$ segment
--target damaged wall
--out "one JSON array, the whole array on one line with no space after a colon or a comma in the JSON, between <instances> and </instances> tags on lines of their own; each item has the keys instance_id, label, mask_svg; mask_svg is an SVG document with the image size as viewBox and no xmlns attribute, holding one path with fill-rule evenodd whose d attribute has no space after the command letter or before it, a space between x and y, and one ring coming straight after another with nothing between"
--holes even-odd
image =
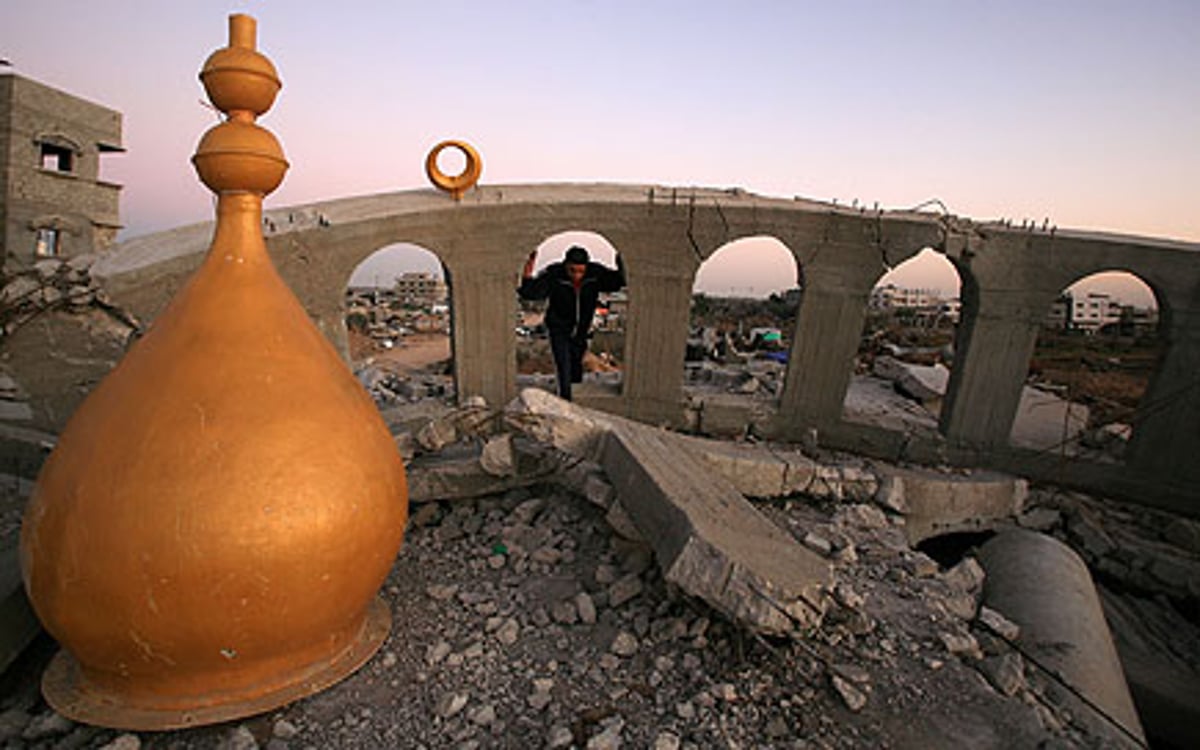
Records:
<instances>
[{"instance_id":1,"label":"damaged wall","mask_svg":"<svg viewBox=\"0 0 1200 750\"><path fill-rule=\"evenodd\" d=\"M694 276L701 263L732 240L753 236L777 237L803 265L806 283L784 387L775 411L759 426L766 437L809 440L814 427L822 444L889 458L987 465L1197 514L1200 431L1200 266L1195 243L984 224L923 213L863 210L810 201L763 198L742 191L606 185L484 186L456 202L427 189L272 210L265 216L266 241L281 274L325 334L345 352L343 293L353 269L376 250L401 241L429 248L445 262L453 283L455 373L460 400L477 395L502 404L516 393L515 288L524 258L546 238L564 231L585 229L603 235L621 254L627 265L629 301L625 378L620 394L594 397L590 405L654 424L687 425L682 368ZM1148 282L1158 297L1167 352L1136 419L1127 464L1102 466L1014 448L1008 442L1036 333L1046 309L1063 288L1084 275L1109 269L1129 270ZM952 259L964 281L964 305L958 348L939 433L931 439L846 421L842 409L871 289L883 271L913 256L930 246ZM151 320L199 260L209 240L212 225L200 224L130 240L104 256L92 270L116 304L143 320ZM36 417L48 430L60 425L66 409L46 406ZM23 356L11 365L17 372L33 364Z\"/></svg>"}]
</instances>

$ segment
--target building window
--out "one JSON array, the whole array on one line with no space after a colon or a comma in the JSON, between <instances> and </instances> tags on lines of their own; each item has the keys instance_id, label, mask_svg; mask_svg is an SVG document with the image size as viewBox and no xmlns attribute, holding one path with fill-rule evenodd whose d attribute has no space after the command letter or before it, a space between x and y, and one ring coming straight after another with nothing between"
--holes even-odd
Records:
<instances>
[{"instance_id":1,"label":"building window","mask_svg":"<svg viewBox=\"0 0 1200 750\"><path fill-rule=\"evenodd\" d=\"M72 149L65 147L48 143L41 143L41 168L45 170L69 173L73 172L74 160L74 153Z\"/></svg>"},{"instance_id":2,"label":"building window","mask_svg":"<svg viewBox=\"0 0 1200 750\"><path fill-rule=\"evenodd\" d=\"M61 235L59 230L54 228L39 228L36 235L35 256L40 257L53 257L60 254L60 247Z\"/></svg>"}]
</instances>

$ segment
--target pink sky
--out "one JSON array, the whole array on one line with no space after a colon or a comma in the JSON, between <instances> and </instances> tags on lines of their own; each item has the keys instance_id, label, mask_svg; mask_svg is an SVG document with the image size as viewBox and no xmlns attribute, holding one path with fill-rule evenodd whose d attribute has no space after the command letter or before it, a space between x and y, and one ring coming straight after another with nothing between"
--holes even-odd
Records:
<instances>
[{"instance_id":1,"label":"pink sky","mask_svg":"<svg viewBox=\"0 0 1200 750\"><path fill-rule=\"evenodd\" d=\"M104 176L125 184L121 214L129 237L211 217L212 204L188 163L200 135L215 121L195 76L208 53L226 42L226 13L247 11L259 19L259 47L275 61L285 85L277 104L263 121L281 140L293 167L269 206L427 187L421 165L430 147L448 137L466 138L484 155L484 183L611 182L742 188L762 195L811 197L903 209L937 197L954 213L979 219L1044 219L1059 226L1200 241L1200 4L1190 0L1071 0L970 3L935 0L870 5L752 0L742 3L670 0L587 2L359 2L336 5L299 0L76 3L69 0L9 0L0 29L0 53L17 72L122 111L127 154L106 157ZM767 261L742 260L768 280L777 274Z\"/></svg>"}]
</instances>

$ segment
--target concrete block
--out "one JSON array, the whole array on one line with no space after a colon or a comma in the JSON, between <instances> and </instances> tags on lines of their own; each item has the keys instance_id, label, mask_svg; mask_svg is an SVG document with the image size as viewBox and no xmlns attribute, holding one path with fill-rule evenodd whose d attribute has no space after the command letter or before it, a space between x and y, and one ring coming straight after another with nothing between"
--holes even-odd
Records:
<instances>
[{"instance_id":1,"label":"concrete block","mask_svg":"<svg viewBox=\"0 0 1200 750\"><path fill-rule=\"evenodd\" d=\"M802 546L754 509L728 480L710 471L667 433L641 426L616 428L604 440L601 461L615 485L622 505L643 536L650 540L666 580L704 601L731 618L759 632L781 635L816 626L823 614L832 578L831 565Z\"/></svg>"},{"instance_id":2,"label":"concrete block","mask_svg":"<svg viewBox=\"0 0 1200 750\"><path fill-rule=\"evenodd\" d=\"M1009 520L1021 512L1028 493L1026 480L1000 474L979 472L970 475L948 474L933 471L887 467L879 469L881 481L874 500L881 506L903 514L906 519L906 530L910 543L915 544L931 537L949 533L994 528L999 522Z\"/></svg>"},{"instance_id":3,"label":"concrete block","mask_svg":"<svg viewBox=\"0 0 1200 750\"><path fill-rule=\"evenodd\" d=\"M561 465L558 457L536 446L514 441L513 446L515 459L512 473L506 476L496 476L482 467L480 448L468 445L456 445L440 454L416 457L407 467L407 475L410 503L471 498L499 493L545 480L555 474Z\"/></svg>"}]
</instances>

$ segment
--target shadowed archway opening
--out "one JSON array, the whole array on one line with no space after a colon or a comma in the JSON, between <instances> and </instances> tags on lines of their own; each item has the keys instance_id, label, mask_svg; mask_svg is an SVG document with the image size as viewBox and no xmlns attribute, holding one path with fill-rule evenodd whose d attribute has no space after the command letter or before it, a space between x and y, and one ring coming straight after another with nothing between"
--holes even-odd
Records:
<instances>
[{"instance_id":1,"label":"shadowed archway opening","mask_svg":"<svg viewBox=\"0 0 1200 750\"><path fill-rule=\"evenodd\" d=\"M962 312L962 281L957 268L943 255L928 246L912 257L885 272L877 281L870 295L853 373L843 406L843 417L848 420L906 432L914 430L931 434L935 432L954 362L956 335Z\"/></svg>"},{"instance_id":2,"label":"shadowed archway opening","mask_svg":"<svg viewBox=\"0 0 1200 750\"><path fill-rule=\"evenodd\" d=\"M573 398L587 403L590 399L619 395L623 386L623 372L625 361L625 323L628 307L627 289L622 291L601 293L593 318L588 345L583 362L583 382L573 386ZM547 304L545 300L524 300L518 295L518 312L515 324L517 373L518 388L537 387L556 393L555 367L545 322ZM532 252L534 259L533 273L535 278L553 264L562 262L568 249L573 246L583 247L588 253L590 261L611 269L617 269L617 250L605 237L593 231L572 230L556 234L544 240Z\"/></svg>"},{"instance_id":3,"label":"shadowed archway opening","mask_svg":"<svg viewBox=\"0 0 1200 750\"><path fill-rule=\"evenodd\" d=\"M451 294L448 272L437 254L416 244L397 243L380 249L361 262L350 276L344 302L348 348L354 372L381 408L428 399L452 400L455 392L452 343Z\"/></svg>"},{"instance_id":4,"label":"shadowed archway opening","mask_svg":"<svg viewBox=\"0 0 1200 750\"><path fill-rule=\"evenodd\" d=\"M1132 272L1111 270L1091 274L1071 284L1054 300L1042 321L1009 442L1016 447L1108 462L1124 460L1126 448L1135 430L1143 398L1163 356L1162 317L1158 298L1150 286Z\"/></svg>"},{"instance_id":5,"label":"shadowed archway opening","mask_svg":"<svg viewBox=\"0 0 1200 750\"><path fill-rule=\"evenodd\" d=\"M685 359L684 389L696 414L696 429L704 434L731 435L746 433L762 405L774 405L783 391L803 286L801 264L784 243L774 237L757 236L738 239L719 248L698 268L694 281Z\"/></svg>"}]
</instances>

